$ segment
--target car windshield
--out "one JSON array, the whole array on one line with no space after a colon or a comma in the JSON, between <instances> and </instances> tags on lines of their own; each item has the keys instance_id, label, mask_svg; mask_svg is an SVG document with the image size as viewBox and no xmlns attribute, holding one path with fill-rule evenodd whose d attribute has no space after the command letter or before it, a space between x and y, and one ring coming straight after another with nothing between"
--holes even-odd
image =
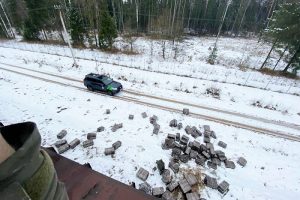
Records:
<instances>
[{"instance_id":1,"label":"car windshield","mask_svg":"<svg viewBox=\"0 0 300 200\"><path fill-rule=\"evenodd\" d=\"M113 80L111 78L104 76L102 79L103 83L106 85L110 84Z\"/></svg>"}]
</instances>

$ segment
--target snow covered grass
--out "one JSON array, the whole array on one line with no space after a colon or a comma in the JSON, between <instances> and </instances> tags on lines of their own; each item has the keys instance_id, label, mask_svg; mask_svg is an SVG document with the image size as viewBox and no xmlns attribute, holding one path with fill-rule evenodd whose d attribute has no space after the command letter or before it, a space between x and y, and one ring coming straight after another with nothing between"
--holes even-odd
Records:
<instances>
[{"instance_id":1,"label":"snow covered grass","mask_svg":"<svg viewBox=\"0 0 300 200\"><path fill-rule=\"evenodd\" d=\"M271 45L264 43L258 43L256 39L228 38L220 38L218 46L216 65L211 65L206 62L209 55L215 39L214 37L191 37L179 42L172 43L172 41L156 40L152 40L144 38L137 38L133 44L134 51L139 53L138 55L114 54L96 51L79 49L75 49L75 54L77 58L89 59L99 62L113 64L129 68L134 68L149 71L194 78L204 80L208 80L219 83L228 83L247 86L293 94L300 94L299 80L294 80L281 77L275 77L258 72L253 69L259 69L267 54ZM48 45L38 44L31 44L20 42L10 41L0 42L0 46L19 48L27 50L66 56L71 56L69 49L65 46ZM122 38L118 38L115 44L115 46L123 51L128 51L129 45L127 41ZM275 52L271 57L270 62L266 63L272 67L278 56ZM165 59L163 59L162 54L163 43L165 46ZM279 63L278 69L283 68L285 64L283 61Z\"/></svg>"},{"instance_id":2,"label":"snow covered grass","mask_svg":"<svg viewBox=\"0 0 300 200\"><path fill-rule=\"evenodd\" d=\"M226 169L223 165L216 170L198 166L191 162L181 165L182 169L178 176L182 175L182 170L187 169L208 174L216 178L219 183L223 180L230 182L230 192L223 198L218 191L206 188L201 191L201 196L210 199L297 199L300 195L300 174L298 173L300 165L300 152L298 143L259 134L245 130L197 119L182 115L159 110L114 99L109 97L85 92L36 80L0 70L0 89L2 96L0 100L0 121L6 124L30 120L36 122L42 135L42 145L51 146L57 139L55 135L63 129L68 131L66 138L69 142L75 138L79 138L82 142L86 137L87 133L96 131L99 126L105 126L105 131L97 134L94 146L86 149L80 145L73 150L69 150L63 155L82 164L89 162L94 169L126 184L133 181L138 185L141 181L135 176L140 166L150 171L150 175L147 181L152 186L163 186L159 172L153 170L156 160L161 159L168 164L171 152L161 149L161 144L168 133L174 133L179 132L183 134L184 130L179 131L168 126L170 120L174 118L186 125L196 126L202 129L203 125L208 124L217 133L217 139L212 141L216 148L219 140L225 141L228 145L224 151L229 159L236 161L238 157L242 156L246 158L248 162L245 168L241 168L238 164L234 170ZM152 135L152 126L149 122L149 118L143 119L140 114L147 111L148 116L157 115L159 119L158 122L161 126L161 132L157 135ZM109 147L117 140L122 141L122 145L113 157L104 155L104 148ZM123 123L123 128L115 132L110 132L110 126L116 123ZM128 114L134 114L134 120L128 120ZM110 109L112 114L105 114L105 109ZM204 138L200 137L198 141L202 142Z\"/></svg>"},{"instance_id":3,"label":"snow covered grass","mask_svg":"<svg viewBox=\"0 0 300 200\"><path fill-rule=\"evenodd\" d=\"M236 112L249 114L266 118L278 121L285 121L297 124L300 124L300 118L298 114L300 111L298 104L300 97L293 95L269 91L227 83L223 83L160 73L146 71L114 65L81 59L77 59L80 67L77 69L72 67L72 59L67 57L46 54L44 53L34 53L30 52L4 48L0 48L1 62L14 64L32 69L54 73L82 80L85 75L91 72L108 74L115 79L119 79L126 90L133 90L141 92L180 100L188 102ZM216 99L206 92L210 88L215 88L220 90L220 96ZM259 101L263 106L260 108L254 108L253 103ZM264 107L268 105L276 106L276 110L270 110Z\"/></svg>"},{"instance_id":4,"label":"snow covered grass","mask_svg":"<svg viewBox=\"0 0 300 200\"><path fill-rule=\"evenodd\" d=\"M0 89L1 93L0 106L0 121L7 124L30 120L37 123L42 135L42 145L51 147L57 139L55 135L63 129L68 131L66 138L69 142L76 138L85 141L87 133L96 131L99 126L105 126L105 131L97 134L94 146L85 149L81 145L63 155L82 164L89 161L94 169L126 184L131 182L142 183L135 175L140 166L151 172L147 181L152 186L163 186L159 172L153 170L156 160L162 159L168 165L171 152L162 150L161 144L168 133L184 133L168 126L170 120L176 119L186 125L197 126L202 130L203 125L208 124L216 133L218 138L212 142L218 150L217 145L219 139L229 144L224 151L229 159L236 161L241 155L249 161L245 169L237 165L236 170L226 169L223 164L216 171L198 166L192 162L181 165L182 169L177 178L186 170L208 174L218 179L219 184L223 179L230 183L230 191L224 198L216 191L205 187L201 192L202 197L209 199L295 199L300 196L300 174L298 173L300 165L299 143L263 135L240 129L136 104L53 84L14 74L0 69ZM162 58L162 42L158 40L150 40L138 37L133 46L138 55L115 54L79 49L74 50L80 68L73 68L69 50L63 46L35 44L11 41L0 41L0 62L74 78L80 80L88 73L92 72L108 74L121 82L126 90L131 90L234 112L247 114L276 121L300 124L300 92L299 81L280 77L272 77L248 68L259 68L270 47L268 44L259 43L255 40L221 38L218 47L217 65L208 65L206 61L215 38L188 38L179 43L166 42L166 59ZM141 118L141 112L147 112L148 116L158 115L161 132L157 135L152 135L153 128L148 119ZM104 149L117 140L122 141L122 145L113 157L104 155ZM224 113L213 112L196 108L195 112L218 117L225 117ZM262 123L230 116L230 119L254 125L260 126ZM122 50L128 50L128 43L120 38L115 45ZM111 133L110 127L116 123L123 123L123 128ZM19 71L21 70L1 64L0 67ZM128 114L134 114L134 120L128 120ZM299 131L295 129L289 133L300 135ZM264 124L270 128L276 129L275 125ZM112 114L105 114L105 109L110 109ZM83 87L82 83L71 83L74 85ZM36 72L25 72L44 77ZM146 99L144 97L132 96L132 98ZM37 52L22 51L18 48L24 49ZM165 106L179 106L171 103ZM202 143L203 137L196 139Z\"/></svg>"}]
</instances>

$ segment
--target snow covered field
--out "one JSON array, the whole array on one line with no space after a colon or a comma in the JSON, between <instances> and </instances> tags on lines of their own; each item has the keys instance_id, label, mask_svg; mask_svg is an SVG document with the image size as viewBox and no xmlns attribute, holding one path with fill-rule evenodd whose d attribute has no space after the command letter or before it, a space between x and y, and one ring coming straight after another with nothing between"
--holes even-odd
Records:
<instances>
[{"instance_id":1,"label":"snow covered field","mask_svg":"<svg viewBox=\"0 0 300 200\"><path fill-rule=\"evenodd\" d=\"M187 77L191 77L202 80L210 80L212 84L223 83L228 83L270 90L285 93L296 94L300 95L299 81L265 75L252 69L259 69L270 49L270 45L265 43L258 43L256 39L228 38L220 38L218 45L218 53L216 65L211 65L206 62L215 41L214 37L194 37L185 39L181 42L177 42L173 45L172 41L156 40L150 40L142 38L137 38L133 45L134 51L139 53L136 55L116 54L112 54L89 50L75 49L75 57L96 61L99 65L107 63L124 67L138 69L155 72L177 75ZM64 46L36 44L30 44L22 42L8 41L1 41L0 47L7 47L21 49L71 57L68 47ZM114 45L120 49L128 51L130 45L120 37ZM272 68L279 56L273 52L266 66ZM276 69L281 69L285 66L285 62L281 61ZM163 42L165 42L165 60L162 56ZM43 64L39 59L28 59ZM62 64L56 65L59 69ZM5 49L0 50L5 52Z\"/></svg>"},{"instance_id":2,"label":"snow covered field","mask_svg":"<svg viewBox=\"0 0 300 200\"><path fill-rule=\"evenodd\" d=\"M230 192L223 198L218 191L207 188L201 189L201 196L210 199L297 199L300 195L300 163L300 151L299 143L272 137L237 128L136 104L101 95L86 92L45 82L9 72L0 69L0 89L1 93L0 104L0 121L7 124L30 120L37 123L41 133L43 146L52 146L57 139L55 135L63 129L68 131L66 138L69 142L76 138L85 141L87 133L96 131L99 126L105 126L105 131L97 134L94 146L85 149L81 145L63 155L82 164L89 162L95 170L127 184L133 181L138 185L141 181L135 175L140 166L151 172L147 182L152 186L163 186L159 172L154 170L156 160L162 159L166 164L169 162L171 151L162 149L161 145L168 133L185 132L169 127L169 122L174 118L186 125L196 126L203 131L203 125L208 124L216 133L217 139L212 141L216 149L224 150L216 144L221 140L228 144L224 151L229 159L235 161L241 156L245 157L249 163L243 168L237 164L234 170L225 168L224 165L215 170L197 165L193 162L182 164L180 172L176 177L180 177L185 169L208 174L216 178L219 183L224 180L230 183ZM208 48L213 43L213 38L187 40L178 44L179 54L175 61L172 49L169 49L166 61L161 58L158 41L153 42L155 46L152 59L149 49L150 41L138 39L135 44L139 55L131 56L120 54L111 55L87 50L76 51L76 56L95 60L77 59L80 67L76 69L71 67L72 61L66 48L53 46L10 42L0 42L0 68L14 69L1 63L6 63L41 71L53 73L82 80L85 74L92 72L105 73L120 81L127 89L225 110L249 115L294 125L300 125L300 97L292 94L300 94L299 81L282 78L272 78L255 71L241 71L238 66L239 60L248 58L249 68L258 68L270 46L265 44L261 46L255 40L235 39L222 39L218 53L222 55L217 66L207 65L204 60L209 53ZM118 140L122 141L122 145L113 157L104 155L104 149ZM157 114L161 132L157 135L152 134L153 127L149 122L149 117ZM210 87L220 89L220 98L215 98L205 92ZM123 123L123 128L111 133L110 127L116 123ZM202 110L198 112L226 118L224 114ZM299 129L282 129L295 135L300 135ZM141 112L147 112L148 118L141 118ZM38 52L21 51L15 48L20 48ZM105 114L105 109L110 109L112 114ZM253 106L258 100L262 107ZM128 119L129 114L135 115L133 120ZM121 41L116 44L128 48ZM260 123L249 120L249 123L260 125ZM242 119L227 117L232 120L241 121ZM202 143L203 137L195 139ZM275 125L263 125L271 128ZM34 76L39 74L31 72ZM14 48L3 48L9 46Z\"/></svg>"},{"instance_id":3,"label":"snow covered field","mask_svg":"<svg viewBox=\"0 0 300 200\"><path fill-rule=\"evenodd\" d=\"M228 147L224 150L229 159L236 161L239 156L243 156L249 161L243 169L238 164L235 170L227 169L223 166L215 170L200 167L191 162L180 166L205 173L217 178L219 183L223 180L230 182L230 192L222 199L297 199L300 194L300 176L298 172L300 165L299 143L274 138L231 127L192 118L159 110L127 103L104 96L92 94L42 82L25 77L1 71L1 77L0 88L2 95L0 104L1 108L0 119L5 124L29 120L37 123L42 135L42 144L49 147L57 140L56 135L60 130L64 129L68 131L66 138L69 142L78 137L81 141L85 140L87 133L95 131L100 126L104 126L106 131L98 134L94 146L86 149L80 146L63 154L67 157L83 164L89 161L94 169L111 177L127 184L132 181L141 183L135 175L138 168L142 167L150 171L150 176L147 181L153 186L163 186L159 172L151 169L156 165L155 161L161 159L168 163L170 156L170 151L161 150L161 144L168 133L185 132L172 129L168 125L170 120L175 118L185 125L201 126L207 123L216 133L218 138L212 142L216 145L220 139L227 143ZM158 122L161 126L161 132L157 135L152 135L152 126L149 122L149 118L143 119L140 114L145 111L150 117L154 114L159 117ZM108 147L117 140L122 141L122 145L116 152L115 157L104 156L104 148ZM214 199L221 199L221 195L215 190L206 188L200 193L203 197ZM123 123L123 128L113 133L109 129L114 123ZM128 118L128 114L134 114L135 118L131 122ZM105 114L105 109L111 109L111 114ZM202 142L202 137L196 139Z\"/></svg>"}]
</instances>

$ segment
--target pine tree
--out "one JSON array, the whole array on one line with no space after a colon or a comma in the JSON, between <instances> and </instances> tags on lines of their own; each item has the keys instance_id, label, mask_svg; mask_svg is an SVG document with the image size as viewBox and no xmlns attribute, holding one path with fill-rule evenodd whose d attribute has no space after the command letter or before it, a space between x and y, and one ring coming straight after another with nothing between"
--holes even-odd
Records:
<instances>
[{"instance_id":1,"label":"pine tree","mask_svg":"<svg viewBox=\"0 0 300 200\"><path fill-rule=\"evenodd\" d=\"M4 30L4 27L3 29L1 22L0 24L0 38L6 38L7 36Z\"/></svg>"},{"instance_id":2,"label":"pine tree","mask_svg":"<svg viewBox=\"0 0 300 200\"><path fill-rule=\"evenodd\" d=\"M24 25L24 20L27 16L26 7L24 0L10 0L8 6L8 8L11 20L12 20L12 24L17 31L20 32L22 29Z\"/></svg>"},{"instance_id":3,"label":"pine tree","mask_svg":"<svg viewBox=\"0 0 300 200\"><path fill-rule=\"evenodd\" d=\"M77 8L76 9L72 3L71 6L69 9L68 13L70 28L70 34L74 45L83 45L84 41L84 36L86 31L84 26L83 24L83 20Z\"/></svg>"},{"instance_id":4,"label":"pine tree","mask_svg":"<svg viewBox=\"0 0 300 200\"><path fill-rule=\"evenodd\" d=\"M266 34L284 44L289 46L289 50L291 57L288 63L283 71L286 72L291 67L295 69L298 69L300 65L300 58L299 60L300 54L300 2L296 1L297 0L293 0L289 3L285 3L280 6L279 10L275 11L272 19L270 23L269 29L266 30Z\"/></svg>"},{"instance_id":5,"label":"pine tree","mask_svg":"<svg viewBox=\"0 0 300 200\"><path fill-rule=\"evenodd\" d=\"M25 0L28 10L28 16L25 21L24 26L24 31L23 35L24 39L29 40L40 40L39 38L40 32L41 30L46 28L48 24L48 11L50 4L51 3L47 0Z\"/></svg>"},{"instance_id":6,"label":"pine tree","mask_svg":"<svg viewBox=\"0 0 300 200\"><path fill-rule=\"evenodd\" d=\"M115 21L109 14L106 10L103 10L100 17L100 27L99 38L99 42L100 48L105 49L110 48L111 50L114 39L117 37L117 30L116 26Z\"/></svg>"}]
</instances>

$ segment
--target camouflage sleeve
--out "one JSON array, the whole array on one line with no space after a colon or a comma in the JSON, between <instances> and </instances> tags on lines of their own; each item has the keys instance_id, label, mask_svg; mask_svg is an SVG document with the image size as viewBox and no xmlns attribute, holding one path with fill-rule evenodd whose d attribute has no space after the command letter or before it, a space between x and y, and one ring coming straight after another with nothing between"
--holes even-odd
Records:
<instances>
[{"instance_id":1,"label":"camouflage sleeve","mask_svg":"<svg viewBox=\"0 0 300 200\"><path fill-rule=\"evenodd\" d=\"M25 198L14 198L17 199L25 199L40 200L52 200L56 199L60 200L69 199L63 184L59 182L51 159L47 153L40 148L41 137L35 124L31 122L1 127L0 130L5 140L17 151L0 165L0 196L5 195L9 195L9 192L14 188L19 192L15 193ZM9 199L8 197L3 199Z\"/></svg>"}]
</instances>

